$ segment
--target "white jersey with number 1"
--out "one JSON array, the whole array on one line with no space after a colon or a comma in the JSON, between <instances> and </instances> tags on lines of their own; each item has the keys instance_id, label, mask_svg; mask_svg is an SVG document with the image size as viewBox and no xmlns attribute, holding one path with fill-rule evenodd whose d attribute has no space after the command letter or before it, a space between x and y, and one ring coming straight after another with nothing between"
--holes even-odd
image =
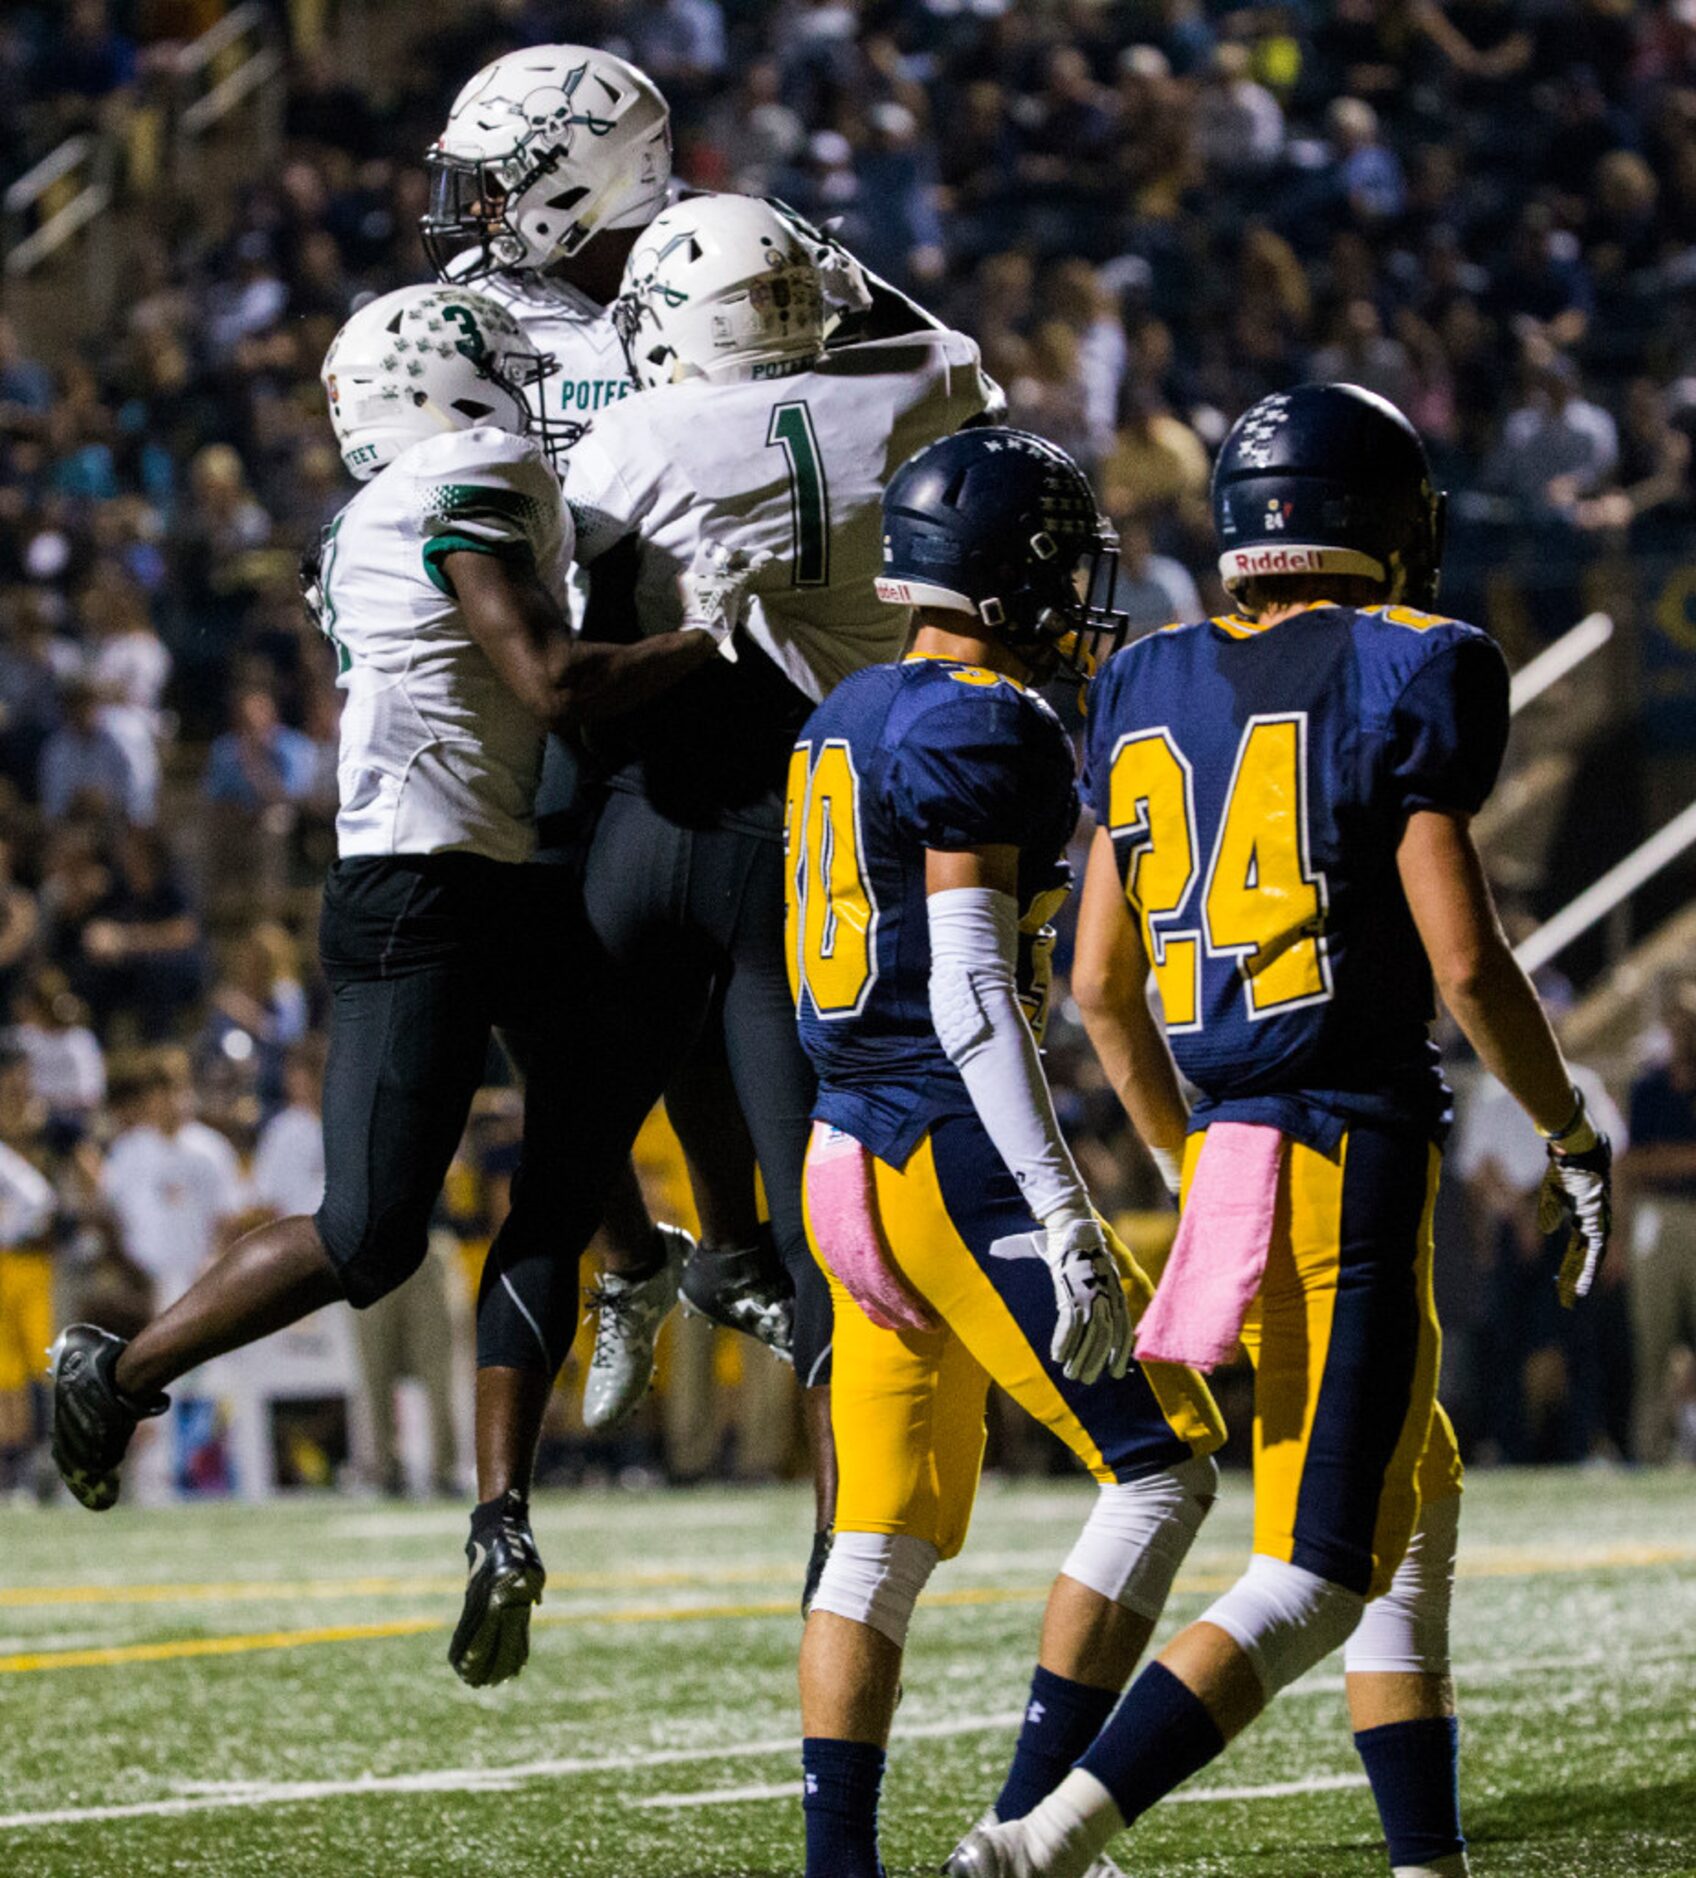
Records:
<instances>
[{"instance_id":1,"label":"white jersey with number 1","mask_svg":"<svg viewBox=\"0 0 1696 1878\"><path fill-rule=\"evenodd\" d=\"M536 443L503 431L482 427L436 436L405 451L367 483L326 530L319 567L319 622L338 650L338 686L346 692L338 768L337 850L342 857L469 852L507 863L527 860L535 848L534 809L544 738L542 727L504 682L467 627L443 563L458 551L509 557L535 573L562 604L573 536L556 477Z\"/></svg>"},{"instance_id":2,"label":"white jersey with number 1","mask_svg":"<svg viewBox=\"0 0 1696 1878\"><path fill-rule=\"evenodd\" d=\"M745 631L805 696L817 702L849 672L898 656L908 628L906 614L877 600L873 584L881 566L881 501L888 479L911 454L982 413L993 391L972 341L955 331L927 329L904 336L844 346L793 376L730 382L689 379L627 398L604 413L571 450L564 491L577 528L579 561L589 566L617 541L633 535L638 541L637 614L644 634L674 630L683 616L679 582L705 544L772 553L774 561L755 583Z\"/></svg>"}]
</instances>

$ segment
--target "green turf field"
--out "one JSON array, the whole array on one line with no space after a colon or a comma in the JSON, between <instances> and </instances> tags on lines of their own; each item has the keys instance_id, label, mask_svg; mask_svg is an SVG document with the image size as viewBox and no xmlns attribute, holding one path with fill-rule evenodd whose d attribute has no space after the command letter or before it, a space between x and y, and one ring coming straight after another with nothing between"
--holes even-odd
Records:
<instances>
[{"instance_id":1,"label":"green turf field","mask_svg":"<svg viewBox=\"0 0 1696 1878\"><path fill-rule=\"evenodd\" d=\"M531 1878L715 1878L799 1871L793 1608L808 1535L798 1491L555 1496L538 1504L537 1532L553 1574L529 1669L519 1681L478 1695L460 1687L444 1663L463 1513L342 1501L284 1508L0 1514L0 1874L286 1878ZM1474 1480L1464 1533L1456 1642L1467 1728L1465 1790L1478 1874L1696 1874L1696 1484L1690 1476L1494 1475ZM1085 1487L987 1485L966 1556L940 1573L916 1624L884 1813L891 1874L933 1871L959 1829L997 1788L1029 1665L1041 1591L1088 1506ZM1382 1875L1374 1817L1348 1738L1338 1675L1329 1664L1282 1698L1270 1716L1118 1848L1132 1874ZM1247 1483L1234 1477L1182 1580L1172 1616L1186 1619L1234 1573L1246 1549Z\"/></svg>"}]
</instances>

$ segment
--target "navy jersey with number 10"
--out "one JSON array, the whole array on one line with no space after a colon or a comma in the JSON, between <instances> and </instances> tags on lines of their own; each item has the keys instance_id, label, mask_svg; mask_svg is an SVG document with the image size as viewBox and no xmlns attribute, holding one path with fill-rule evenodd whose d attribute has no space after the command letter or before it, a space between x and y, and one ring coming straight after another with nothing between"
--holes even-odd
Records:
<instances>
[{"instance_id":1,"label":"navy jersey with number 10","mask_svg":"<svg viewBox=\"0 0 1696 1878\"><path fill-rule=\"evenodd\" d=\"M1408 815L1421 809L1474 814L1494 784L1508 729L1507 670L1492 640L1470 625L1394 606L1359 610L1321 604L1267 627L1236 617L1169 629L1129 645L1109 662L1091 693L1085 788L1096 818L1110 830L1125 892L1140 919L1177 1065L1202 1094L1193 1119L1264 1121L1327 1153L1353 1121L1406 1125L1440 1137L1451 1107L1428 1030L1434 1007L1431 972L1401 884L1396 855Z\"/></svg>"},{"instance_id":2,"label":"navy jersey with number 10","mask_svg":"<svg viewBox=\"0 0 1696 1878\"><path fill-rule=\"evenodd\" d=\"M881 1159L899 1169L928 1129L946 1117L974 1113L965 1086L934 1033L929 1006L930 958L924 853L1008 844L1019 848L1020 993L1039 1039L1046 1014L1051 922L1071 885L1065 850L1079 815L1073 752L1060 722L1041 699L1008 677L953 661L916 657L860 671L843 681L809 719L790 762L785 825L789 963L803 1044L820 1078L815 1116L852 1134Z\"/></svg>"}]
</instances>

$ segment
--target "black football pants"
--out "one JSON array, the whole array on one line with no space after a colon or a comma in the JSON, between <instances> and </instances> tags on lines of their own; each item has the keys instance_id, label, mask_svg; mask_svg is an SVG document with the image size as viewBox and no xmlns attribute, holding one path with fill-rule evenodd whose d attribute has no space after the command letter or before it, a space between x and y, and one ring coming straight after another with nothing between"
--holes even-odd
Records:
<instances>
[{"instance_id":1,"label":"black football pants","mask_svg":"<svg viewBox=\"0 0 1696 1878\"><path fill-rule=\"evenodd\" d=\"M828 1381L831 1304L808 1248L802 1214L801 1180L816 1084L800 1045L784 952L783 852L774 835L728 829L687 829L665 819L637 794L610 790L586 853L581 890L588 945L569 1048L570 1073L550 1112L560 1131L549 1151L565 1164L563 1221L548 1250L526 1238L497 1246L485 1274L485 1290L502 1283L528 1305L557 1291L530 1267L535 1260L560 1258L575 1277L576 1261L598 1226L607 1190L646 1118L708 1024L722 1016L724 1049L761 1170L777 1246L796 1287L796 1373L805 1386ZM563 1324L544 1326L550 1346L570 1330ZM481 1328L478 1360L489 1361Z\"/></svg>"},{"instance_id":2,"label":"black football pants","mask_svg":"<svg viewBox=\"0 0 1696 1878\"><path fill-rule=\"evenodd\" d=\"M525 1144L510 1211L496 1242L500 1257L518 1258L522 1247L544 1245L557 1263L566 1166L559 1152L558 1091L573 1065L562 1015L575 974L561 969L560 934L581 930L573 911L573 884L563 870L451 855L338 860L326 881L319 944L332 999L324 1097L326 1192L315 1224L351 1303L364 1308L405 1282L425 1257L430 1219L486 1069L492 1028L505 1025L549 1040L525 1089ZM576 1266L553 1274L545 1304L569 1296L569 1322L555 1306L557 1345L545 1343L541 1310L524 1305L513 1313L530 1345L525 1361L557 1368L569 1347L576 1306Z\"/></svg>"}]
</instances>

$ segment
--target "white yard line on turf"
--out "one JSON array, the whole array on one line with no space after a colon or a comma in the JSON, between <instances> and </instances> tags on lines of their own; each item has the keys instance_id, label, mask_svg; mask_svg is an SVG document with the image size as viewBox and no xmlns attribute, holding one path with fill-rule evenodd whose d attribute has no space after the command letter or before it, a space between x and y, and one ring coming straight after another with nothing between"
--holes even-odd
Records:
<instances>
[{"instance_id":1,"label":"white yard line on turf","mask_svg":"<svg viewBox=\"0 0 1696 1878\"><path fill-rule=\"evenodd\" d=\"M1181 1789L1167 1796L1165 1804L1194 1804L1255 1801L1366 1787L1369 1783L1364 1774L1338 1774L1263 1785L1222 1788ZM645 1809L679 1809L710 1805L766 1801L799 1797L803 1790L800 1782L749 1785L698 1792L654 1795L630 1802L633 1807Z\"/></svg>"},{"instance_id":2,"label":"white yard line on turf","mask_svg":"<svg viewBox=\"0 0 1696 1878\"><path fill-rule=\"evenodd\" d=\"M165 1817L232 1808L291 1804L332 1798L390 1794L504 1791L530 1780L555 1779L672 1765L792 1756L800 1752L798 1738L759 1740L738 1745L639 1750L616 1756L560 1758L493 1767L428 1770L407 1774L334 1781L278 1782L178 1783L173 1797L116 1805L0 1814L0 1832L132 1818ZM1598 1649L1577 1654L1457 1666L1459 1679L1473 1684L1562 1669L1601 1667L1615 1660ZM1365 1785L1363 1775L1337 1775L1251 1788L1203 1789L1169 1796L1180 1803L1267 1798ZM908 1723L895 1729L898 1739L942 1738L1014 1727L1022 1718L1019 1711ZM710 1798L750 1800L777 1796L792 1789L784 1786L728 1789L706 1796L658 1796L635 1805L704 1804ZM1341 1694L1342 1676L1304 1677L1284 1698ZM1693 1652L1675 1649L1632 1658L1632 1670L1687 1660Z\"/></svg>"},{"instance_id":3,"label":"white yard line on turf","mask_svg":"<svg viewBox=\"0 0 1696 1878\"><path fill-rule=\"evenodd\" d=\"M408 1774L345 1780L233 1783L184 1783L173 1797L124 1804L0 1815L0 1830L23 1830L134 1818L169 1817L230 1808L288 1804L363 1795L506 1791L525 1781L627 1771L656 1766L799 1755L799 1738L781 1738L724 1746L642 1750L616 1756L560 1758L504 1766L431 1770ZM1021 1718L1019 1710L912 1724L894 1731L902 1739L936 1738L1013 1728Z\"/></svg>"}]
</instances>

